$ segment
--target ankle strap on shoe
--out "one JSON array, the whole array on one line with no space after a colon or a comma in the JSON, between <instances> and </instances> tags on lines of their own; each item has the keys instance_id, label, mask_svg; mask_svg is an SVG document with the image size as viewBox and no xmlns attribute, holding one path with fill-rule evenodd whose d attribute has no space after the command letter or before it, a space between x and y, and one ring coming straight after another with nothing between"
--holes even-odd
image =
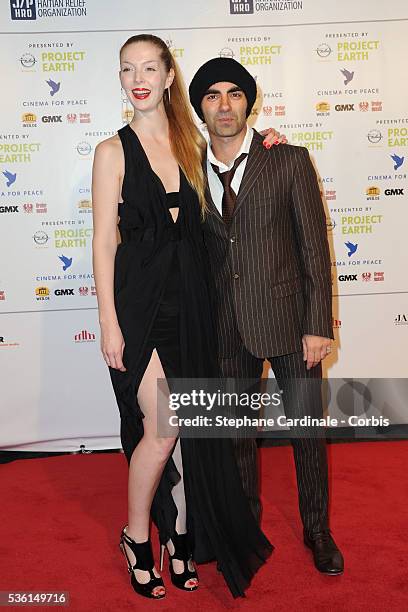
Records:
<instances>
[{"instance_id":1,"label":"ankle strap on shoe","mask_svg":"<svg viewBox=\"0 0 408 612\"><path fill-rule=\"evenodd\" d=\"M189 546L187 534L177 534L176 531L171 539L174 547L174 553L172 557L179 560L187 560L191 555L190 547Z\"/></svg>"},{"instance_id":2,"label":"ankle strap on shoe","mask_svg":"<svg viewBox=\"0 0 408 612\"><path fill-rule=\"evenodd\" d=\"M133 552L136 558L136 563L133 567L133 569L137 569L149 571L153 568L154 562L150 539L142 543L137 543L124 532L122 532L122 536L125 542Z\"/></svg>"}]
</instances>

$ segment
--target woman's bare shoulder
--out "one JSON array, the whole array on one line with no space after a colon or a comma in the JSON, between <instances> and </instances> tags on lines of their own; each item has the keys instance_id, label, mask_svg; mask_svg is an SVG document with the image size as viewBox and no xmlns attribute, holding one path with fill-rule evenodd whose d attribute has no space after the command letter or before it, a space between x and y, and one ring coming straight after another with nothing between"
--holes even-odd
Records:
<instances>
[{"instance_id":1,"label":"woman's bare shoulder","mask_svg":"<svg viewBox=\"0 0 408 612\"><path fill-rule=\"evenodd\" d=\"M122 150L122 146L121 141L118 134L116 134L98 143L95 150L102 154L109 155L113 155L117 154Z\"/></svg>"},{"instance_id":2,"label":"woman's bare shoulder","mask_svg":"<svg viewBox=\"0 0 408 612\"><path fill-rule=\"evenodd\" d=\"M124 155L121 140L117 134L98 143L95 149L95 160L103 165L108 164L112 167L112 163L119 168L123 167Z\"/></svg>"}]
</instances>

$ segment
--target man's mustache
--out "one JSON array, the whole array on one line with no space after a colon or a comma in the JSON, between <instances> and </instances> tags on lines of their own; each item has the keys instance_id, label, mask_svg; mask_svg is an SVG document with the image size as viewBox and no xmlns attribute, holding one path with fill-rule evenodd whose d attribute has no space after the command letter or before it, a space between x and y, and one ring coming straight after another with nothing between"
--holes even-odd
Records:
<instances>
[{"instance_id":1,"label":"man's mustache","mask_svg":"<svg viewBox=\"0 0 408 612\"><path fill-rule=\"evenodd\" d=\"M230 114L220 113L215 116L216 119L237 119L236 115Z\"/></svg>"}]
</instances>

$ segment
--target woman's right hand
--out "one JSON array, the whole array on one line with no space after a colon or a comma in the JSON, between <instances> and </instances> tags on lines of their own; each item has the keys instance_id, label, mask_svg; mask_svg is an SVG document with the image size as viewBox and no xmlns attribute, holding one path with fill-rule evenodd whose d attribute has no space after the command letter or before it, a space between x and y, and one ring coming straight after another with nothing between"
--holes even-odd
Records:
<instances>
[{"instance_id":1,"label":"woman's right hand","mask_svg":"<svg viewBox=\"0 0 408 612\"><path fill-rule=\"evenodd\" d=\"M101 326L101 349L105 362L112 368L125 372L126 370L123 364L124 339L120 328L118 324L114 325L106 326Z\"/></svg>"}]
</instances>

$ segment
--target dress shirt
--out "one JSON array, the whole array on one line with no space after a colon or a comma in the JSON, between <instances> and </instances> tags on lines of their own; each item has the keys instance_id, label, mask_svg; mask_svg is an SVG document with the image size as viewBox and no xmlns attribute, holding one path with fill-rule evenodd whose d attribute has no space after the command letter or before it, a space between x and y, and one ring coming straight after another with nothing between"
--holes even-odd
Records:
<instances>
[{"instance_id":1,"label":"dress shirt","mask_svg":"<svg viewBox=\"0 0 408 612\"><path fill-rule=\"evenodd\" d=\"M215 158L209 141L207 145L207 171L209 187L213 202L221 215L222 215L222 200L224 191L222 183L213 169L211 164L217 165L222 173L231 169L236 159L243 153L249 153L250 146L252 142L253 134L253 129L247 125L247 132L241 147L228 166ZM233 179L231 183L231 187L237 196L244 173L248 157L246 157L239 165L235 172Z\"/></svg>"}]
</instances>

